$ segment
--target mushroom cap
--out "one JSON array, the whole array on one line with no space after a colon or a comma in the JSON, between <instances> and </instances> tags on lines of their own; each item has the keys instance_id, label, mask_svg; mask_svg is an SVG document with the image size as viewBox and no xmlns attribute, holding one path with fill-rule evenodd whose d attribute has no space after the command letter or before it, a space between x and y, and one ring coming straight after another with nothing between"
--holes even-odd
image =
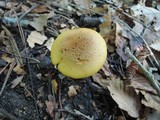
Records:
<instances>
[{"instance_id":1,"label":"mushroom cap","mask_svg":"<svg viewBox=\"0 0 160 120\"><path fill-rule=\"evenodd\" d=\"M107 47L105 41L100 34L95 31L91 29L85 28L78 28L80 29L69 30L62 32L57 38L54 42L52 46L51 53L52 64L57 65L58 70L63 74L66 76L77 79L82 78L88 77L96 73L103 65L106 59L107 55Z\"/></svg>"}]
</instances>

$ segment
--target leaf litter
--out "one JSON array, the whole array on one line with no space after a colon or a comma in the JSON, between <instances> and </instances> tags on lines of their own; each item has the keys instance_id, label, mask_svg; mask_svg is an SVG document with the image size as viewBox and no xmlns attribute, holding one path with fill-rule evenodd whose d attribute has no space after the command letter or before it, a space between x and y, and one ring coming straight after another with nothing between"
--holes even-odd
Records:
<instances>
[{"instance_id":1,"label":"leaf litter","mask_svg":"<svg viewBox=\"0 0 160 120\"><path fill-rule=\"evenodd\" d=\"M159 73L160 69L159 62L159 50L160 38L159 34L160 30L159 7L160 1L149 2L141 0L138 2L135 0L126 1L118 0L111 1L105 0L100 1L94 0L66 0L60 1L57 0L53 1L42 2L39 6L39 2L28 1L20 4L17 2L2 2L0 11L2 12L1 17L3 26L1 27L0 42L0 57L6 64L0 63L1 77L0 86L4 86L2 97L0 100L0 108L4 109L14 117L21 119L74 119L118 119L141 119L141 111L143 107L149 109L149 113L144 116L146 117L154 119L154 115L158 116L160 101L156 88L151 84L143 71L137 64L141 64L143 69L147 70L149 75L153 76L154 82L159 84ZM66 76L60 77L62 76L51 63L50 59L46 62L37 63L36 61L30 61L33 59L41 60L44 58L50 58L50 54L51 46L58 35L64 30L77 28L78 27L88 27L98 31L105 40L108 47L108 59L100 71L91 77L80 80L72 80ZM24 99L22 106L15 107L12 111L8 108L15 105L16 100L20 103L20 100L16 98L13 101L8 93L9 90L15 98L17 96ZM26 114L28 109L22 109L26 105L31 106L30 110L33 114ZM125 48L128 47L132 56L127 56ZM129 59L134 56L140 62L136 63L133 59ZM95 25L90 24L96 20L98 20ZM22 18L18 23L16 18ZM30 7L36 4L36 8ZM10 116L5 115L5 118L9 118ZM20 115L20 111L25 111ZM5 84L5 79L7 80Z\"/></svg>"}]
</instances>

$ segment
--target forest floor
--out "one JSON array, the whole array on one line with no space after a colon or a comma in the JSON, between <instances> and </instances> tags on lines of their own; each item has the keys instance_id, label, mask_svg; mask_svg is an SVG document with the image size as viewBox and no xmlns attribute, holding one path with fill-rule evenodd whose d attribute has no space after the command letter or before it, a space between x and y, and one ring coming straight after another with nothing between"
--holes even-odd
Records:
<instances>
[{"instance_id":1,"label":"forest floor","mask_svg":"<svg viewBox=\"0 0 160 120\"><path fill-rule=\"evenodd\" d=\"M0 75L0 120L147 120L158 120L160 114L156 111L160 111L160 104L159 93L160 89L158 80L160 80L160 59L159 55L160 35L160 1L152 0L145 1L131 0L127 1L115 0L111 1L107 0L43 0L39 1L35 0L10 0L6 1L0 1ZM93 76L87 78L75 80L60 73L52 63L50 58L51 46L54 41L61 32L67 30L77 28L88 28L93 29L100 33L104 39L107 45L107 58L105 63L101 70ZM126 54L126 48L130 49ZM137 59L135 60L135 55ZM154 76L153 78L149 76Z\"/></svg>"}]
</instances>

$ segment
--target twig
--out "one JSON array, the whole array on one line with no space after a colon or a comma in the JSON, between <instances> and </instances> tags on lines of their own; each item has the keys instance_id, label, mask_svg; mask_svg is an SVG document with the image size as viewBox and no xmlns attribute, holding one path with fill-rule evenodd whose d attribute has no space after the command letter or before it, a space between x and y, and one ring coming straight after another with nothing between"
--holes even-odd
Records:
<instances>
[{"instance_id":1,"label":"twig","mask_svg":"<svg viewBox=\"0 0 160 120\"><path fill-rule=\"evenodd\" d=\"M11 46L13 50L13 52L16 56L20 56L21 57L15 57L18 63L20 63L22 66L23 63L20 52L19 51L18 46L17 48L17 44L15 40L10 32L6 27L2 25L3 30L4 30L9 38Z\"/></svg>"},{"instance_id":2,"label":"twig","mask_svg":"<svg viewBox=\"0 0 160 120\"><path fill-rule=\"evenodd\" d=\"M78 114L76 113L66 109L58 109L59 112L63 112L68 113L76 117L84 118L85 119L92 120L92 119L85 116L86 115Z\"/></svg>"},{"instance_id":3,"label":"twig","mask_svg":"<svg viewBox=\"0 0 160 120\"><path fill-rule=\"evenodd\" d=\"M66 109L58 109L59 112L65 112L73 115L74 116L79 117L79 115L74 112L71 111Z\"/></svg>"},{"instance_id":4,"label":"twig","mask_svg":"<svg viewBox=\"0 0 160 120\"><path fill-rule=\"evenodd\" d=\"M18 22L30 12L34 9L38 7L40 5L38 4L34 4L31 8L19 17Z\"/></svg>"},{"instance_id":5,"label":"twig","mask_svg":"<svg viewBox=\"0 0 160 120\"><path fill-rule=\"evenodd\" d=\"M139 23L143 25L144 27L149 29L152 30L152 29L147 27L144 23L138 20L132 16L125 12L124 11L123 9L122 9L117 5L113 2L110 1L112 0L102 0L102 3L105 3L111 5L117 12L126 16ZM98 0L93 0L96 1Z\"/></svg>"},{"instance_id":6,"label":"twig","mask_svg":"<svg viewBox=\"0 0 160 120\"><path fill-rule=\"evenodd\" d=\"M9 63L4 67L4 68L0 70L0 76L2 74L4 70L8 67Z\"/></svg>"},{"instance_id":7,"label":"twig","mask_svg":"<svg viewBox=\"0 0 160 120\"><path fill-rule=\"evenodd\" d=\"M70 6L75 7L79 10L81 11L81 8L83 10L87 10L95 14L102 15L103 17L104 14L97 12L89 8L85 8L81 6L70 3L69 4Z\"/></svg>"},{"instance_id":8,"label":"twig","mask_svg":"<svg viewBox=\"0 0 160 120\"><path fill-rule=\"evenodd\" d=\"M1 51L6 53L10 55L12 55L16 57L19 57L27 59L32 60L38 63L40 63L40 61L38 59L34 58L27 57L25 56L21 56L15 55L11 53L4 50L0 50L1 53Z\"/></svg>"},{"instance_id":9,"label":"twig","mask_svg":"<svg viewBox=\"0 0 160 120\"><path fill-rule=\"evenodd\" d=\"M131 31L131 33L134 36L133 33L135 34L142 39L146 47L149 50L149 52L152 58L154 59L155 62L156 62L156 65L160 71L160 67L159 64L155 56L154 55L147 42L146 41L143 37L139 35L137 32L134 31L130 28L130 26L129 26L121 20L122 20L115 18L119 23L123 24L123 26L126 26L130 32ZM132 32L134 32L132 33ZM136 39L137 39L137 38Z\"/></svg>"},{"instance_id":10,"label":"twig","mask_svg":"<svg viewBox=\"0 0 160 120\"><path fill-rule=\"evenodd\" d=\"M146 41L143 42L147 45L146 46L148 49L151 55L155 62L156 66L156 68L157 66L160 71L160 65L158 61L157 62L156 58L148 45ZM143 38L145 34L148 27L149 25L150 27L151 23L148 23L147 28L145 26L141 34L141 35Z\"/></svg>"},{"instance_id":11,"label":"twig","mask_svg":"<svg viewBox=\"0 0 160 120\"><path fill-rule=\"evenodd\" d=\"M14 60L10 65L10 67L4 82L0 92L0 96L1 96L5 87L8 80L13 69L16 64L16 62Z\"/></svg>"},{"instance_id":12,"label":"twig","mask_svg":"<svg viewBox=\"0 0 160 120\"><path fill-rule=\"evenodd\" d=\"M9 113L5 110L1 108L0 109L0 113L4 114L3 115L11 120L19 120L19 119Z\"/></svg>"},{"instance_id":13,"label":"twig","mask_svg":"<svg viewBox=\"0 0 160 120\"><path fill-rule=\"evenodd\" d=\"M31 86L34 100L33 98L34 102L34 106L35 105L36 112L38 119L39 120L40 120L39 116L39 112L37 104L36 97L34 89L33 81L31 73L33 73L31 71L30 62L29 64L29 59L27 59L27 65L28 69L29 77L31 84Z\"/></svg>"},{"instance_id":14,"label":"twig","mask_svg":"<svg viewBox=\"0 0 160 120\"><path fill-rule=\"evenodd\" d=\"M60 86L61 83L59 81L59 90L58 88L59 97L58 95L60 109L64 108L63 107L62 105L61 92L61 84ZM64 116L63 110L61 113L62 113L62 116Z\"/></svg>"},{"instance_id":15,"label":"twig","mask_svg":"<svg viewBox=\"0 0 160 120\"><path fill-rule=\"evenodd\" d=\"M157 91L157 94L160 98L160 88L156 80L155 80L153 75L149 72L148 71L140 62L137 58L133 55L128 47L126 47L125 50L125 52L130 58L132 60L138 65L143 72L144 74L148 79L153 88Z\"/></svg>"}]
</instances>

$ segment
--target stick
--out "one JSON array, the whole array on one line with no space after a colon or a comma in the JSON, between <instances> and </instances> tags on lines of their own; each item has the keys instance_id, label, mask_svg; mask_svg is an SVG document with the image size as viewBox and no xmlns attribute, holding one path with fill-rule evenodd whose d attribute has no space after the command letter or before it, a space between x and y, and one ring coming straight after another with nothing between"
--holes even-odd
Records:
<instances>
[{"instance_id":1,"label":"stick","mask_svg":"<svg viewBox=\"0 0 160 120\"><path fill-rule=\"evenodd\" d=\"M0 92L0 96L1 96L4 89L8 80L13 69L16 63L14 60L11 64L8 72L4 82Z\"/></svg>"},{"instance_id":2,"label":"stick","mask_svg":"<svg viewBox=\"0 0 160 120\"><path fill-rule=\"evenodd\" d=\"M153 75L141 64L137 58L133 55L128 47L126 47L125 52L130 58L132 60L138 65L143 72L145 76L146 77L147 77L149 81L152 86L156 91L158 96L160 97L160 88L156 80L155 80Z\"/></svg>"},{"instance_id":3,"label":"stick","mask_svg":"<svg viewBox=\"0 0 160 120\"><path fill-rule=\"evenodd\" d=\"M3 30L5 31L7 36L8 36L10 44L12 48L13 52L16 56L20 56L21 57L15 57L17 61L17 63L20 63L20 65L23 65L23 59L22 61L21 55L16 42L9 30L4 26L2 25Z\"/></svg>"}]
</instances>

